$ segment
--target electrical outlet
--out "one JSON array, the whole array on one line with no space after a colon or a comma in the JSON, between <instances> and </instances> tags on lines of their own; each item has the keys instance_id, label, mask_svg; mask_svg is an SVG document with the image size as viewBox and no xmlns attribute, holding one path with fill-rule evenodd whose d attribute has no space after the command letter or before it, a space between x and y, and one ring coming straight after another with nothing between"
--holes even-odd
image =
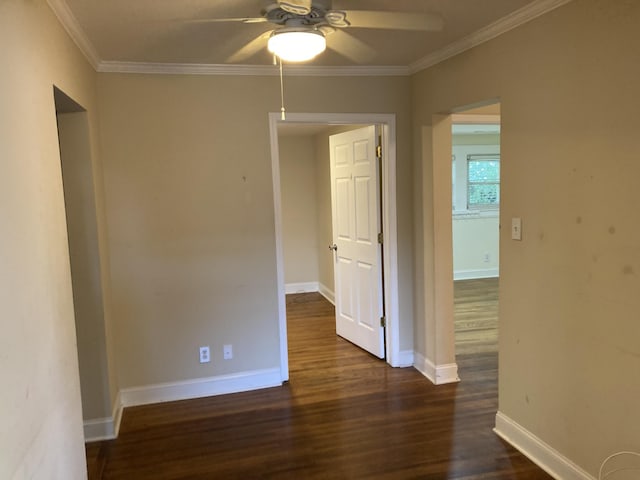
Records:
<instances>
[{"instance_id":1,"label":"electrical outlet","mask_svg":"<svg viewBox=\"0 0 640 480\"><path fill-rule=\"evenodd\" d=\"M226 360L232 359L233 357L233 352L232 345L224 345L223 348L223 358Z\"/></svg>"},{"instance_id":2,"label":"electrical outlet","mask_svg":"<svg viewBox=\"0 0 640 480\"><path fill-rule=\"evenodd\" d=\"M490 255L489 253L485 253L483 257L484 264L485 263L489 263L490 261Z\"/></svg>"},{"instance_id":3,"label":"electrical outlet","mask_svg":"<svg viewBox=\"0 0 640 480\"><path fill-rule=\"evenodd\" d=\"M206 363L210 362L210 347L208 346L201 346L199 349L199 359L200 363Z\"/></svg>"}]
</instances>

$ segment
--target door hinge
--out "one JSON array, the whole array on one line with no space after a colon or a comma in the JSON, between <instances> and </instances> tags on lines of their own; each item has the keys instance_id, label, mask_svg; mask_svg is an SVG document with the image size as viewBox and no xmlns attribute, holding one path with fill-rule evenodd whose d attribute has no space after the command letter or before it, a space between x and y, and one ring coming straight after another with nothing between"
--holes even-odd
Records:
<instances>
[{"instance_id":1,"label":"door hinge","mask_svg":"<svg viewBox=\"0 0 640 480\"><path fill-rule=\"evenodd\" d=\"M380 232L377 237L378 243L382 245L383 243L383 234L384 233Z\"/></svg>"},{"instance_id":2,"label":"door hinge","mask_svg":"<svg viewBox=\"0 0 640 480\"><path fill-rule=\"evenodd\" d=\"M381 159L382 157L382 148L381 144L378 144L376 148L376 155L378 159Z\"/></svg>"},{"instance_id":3,"label":"door hinge","mask_svg":"<svg viewBox=\"0 0 640 480\"><path fill-rule=\"evenodd\" d=\"M384 316L380 317L380 323L381 327L385 328L386 326L386 318L387 317Z\"/></svg>"}]
</instances>

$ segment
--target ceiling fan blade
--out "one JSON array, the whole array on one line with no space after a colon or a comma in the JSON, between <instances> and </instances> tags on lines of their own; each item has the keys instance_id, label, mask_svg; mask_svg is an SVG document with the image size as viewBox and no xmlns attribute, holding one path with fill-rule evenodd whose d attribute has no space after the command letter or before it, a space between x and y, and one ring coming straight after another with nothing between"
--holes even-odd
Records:
<instances>
[{"instance_id":1,"label":"ceiling fan blade","mask_svg":"<svg viewBox=\"0 0 640 480\"><path fill-rule=\"evenodd\" d=\"M257 53L266 46L266 42L272 32L272 30L262 33L258 36L245 45L228 58L226 59L225 63L238 63L248 59Z\"/></svg>"},{"instance_id":2,"label":"ceiling fan blade","mask_svg":"<svg viewBox=\"0 0 640 480\"><path fill-rule=\"evenodd\" d=\"M370 11L357 10L348 10L346 18L350 22L352 27L363 28L424 31L440 31L443 27L443 19L439 14L424 13L396 12Z\"/></svg>"},{"instance_id":3,"label":"ceiling fan blade","mask_svg":"<svg viewBox=\"0 0 640 480\"><path fill-rule=\"evenodd\" d=\"M367 64L375 58L376 54L376 50L364 42L356 38L343 30L338 29L328 37L328 47L341 55L357 64Z\"/></svg>"},{"instance_id":4,"label":"ceiling fan blade","mask_svg":"<svg viewBox=\"0 0 640 480\"><path fill-rule=\"evenodd\" d=\"M199 19L195 19L185 20L186 22L191 23L216 23L233 22L237 22L249 24L256 23L262 23L267 22L267 19L263 17L239 17L235 18L215 18Z\"/></svg>"}]
</instances>

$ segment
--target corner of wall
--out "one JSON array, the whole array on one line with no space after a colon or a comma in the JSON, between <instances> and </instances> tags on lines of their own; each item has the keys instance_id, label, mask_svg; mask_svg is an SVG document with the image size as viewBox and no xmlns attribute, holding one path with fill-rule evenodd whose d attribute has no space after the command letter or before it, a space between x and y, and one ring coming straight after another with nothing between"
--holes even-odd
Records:
<instances>
[{"instance_id":1,"label":"corner of wall","mask_svg":"<svg viewBox=\"0 0 640 480\"><path fill-rule=\"evenodd\" d=\"M321 283L319 285L319 293L325 297L329 302L335 306L335 292L325 285Z\"/></svg>"},{"instance_id":2,"label":"corner of wall","mask_svg":"<svg viewBox=\"0 0 640 480\"><path fill-rule=\"evenodd\" d=\"M419 353L415 353L414 367L435 385L439 385L459 382L460 378L458 376L458 367L456 363L436 365L428 359L423 356Z\"/></svg>"},{"instance_id":3,"label":"corner of wall","mask_svg":"<svg viewBox=\"0 0 640 480\"><path fill-rule=\"evenodd\" d=\"M391 365L394 367L403 368L410 367L414 366L415 355L413 350L404 350L399 352L399 356L398 361Z\"/></svg>"},{"instance_id":4,"label":"corner of wall","mask_svg":"<svg viewBox=\"0 0 640 480\"><path fill-rule=\"evenodd\" d=\"M123 406L121 400L120 393L118 393L114 402L112 413L113 414L109 417L87 420L84 421L84 435L85 443L107 440L111 440L117 438L119 431L123 410Z\"/></svg>"}]
</instances>

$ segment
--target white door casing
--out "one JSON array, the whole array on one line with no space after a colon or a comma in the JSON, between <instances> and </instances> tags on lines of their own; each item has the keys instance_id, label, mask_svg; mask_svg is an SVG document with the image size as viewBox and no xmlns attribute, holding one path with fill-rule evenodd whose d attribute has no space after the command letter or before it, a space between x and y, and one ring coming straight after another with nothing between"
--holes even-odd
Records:
<instances>
[{"instance_id":1,"label":"white door casing","mask_svg":"<svg viewBox=\"0 0 640 480\"><path fill-rule=\"evenodd\" d=\"M336 328L337 334L380 358L385 358L384 327L380 324L383 313L382 270L381 246L378 241L380 231L380 190L378 161L376 150L379 133L376 125L330 136L331 187L332 209L334 269L335 287Z\"/></svg>"}]
</instances>

